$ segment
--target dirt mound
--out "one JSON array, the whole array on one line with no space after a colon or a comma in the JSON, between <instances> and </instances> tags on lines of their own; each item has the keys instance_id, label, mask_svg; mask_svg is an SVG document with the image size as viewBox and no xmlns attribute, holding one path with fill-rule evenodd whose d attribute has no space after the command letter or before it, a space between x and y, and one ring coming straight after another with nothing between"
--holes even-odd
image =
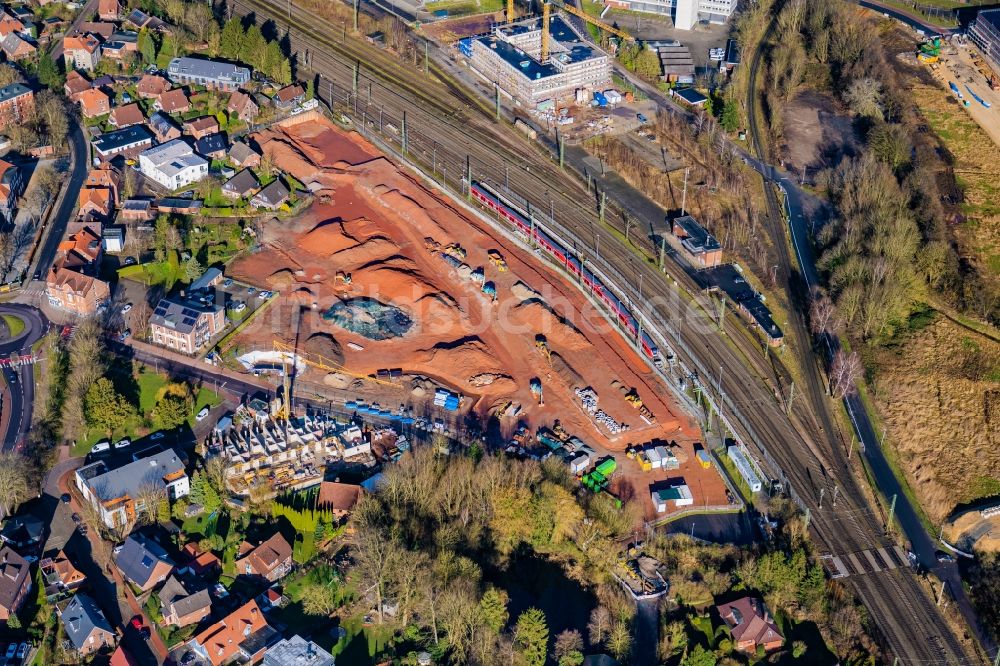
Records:
<instances>
[{"instance_id":1,"label":"dirt mound","mask_svg":"<svg viewBox=\"0 0 1000 666\"><path fill-rule=\"evenodd\" d=\"M546 303L537 299L531 299L522 302L512 309L510 314L512 322L517 326L531 328L533 332L543 334L549 342L550 347L579 351L591 346L582 333L570 322L558 314Z\"/></svg>"},{"instance_id":2,"label":"dirt mound","mask_svg":"<svg viewBox=\"0 0 1000 666\"><path fill-rule=\"evenodd\" d=\"M573 388L587 384L582 376L558 353L552 351L551 356L551 365L556 374L562 378L570 388Z\"/></svg>"},{"instance_id":3,"label":"dirt mound","mask_svg":"<svg viewBox=\"0 0 1000 666\"><path fill-rule=\"evenodd\" d=\"M518 280L511 288L511 293L517 298L522 301L526 301L532 299L539 298L540 294L532 289L524 283Z\"/></svg>"},{"instance_id":4,"label":"dirt mound","mask_svg":"<svg viewBox=\"0 0 1000 666\"><path fill-rule=\"evenodd\" d=\"M393 241L385 237L375 237L334 253L329 257L339 269L352 271L361 266L379 263L396 254L399 248Z\"/></svg>"},{"instance_id":5,"label":"dirt mound","mask_svg":"<svg viewBox=\"0 0 1000 666\"><path fill-rule=\"evenodd\" d=\"M475 336L470 336L453 341L439 343L430 348L417 352L416 358L421 366L432 368L447 368L450 375L470 376L487 373L499 375L504 374L497 362L495 354L481 339Z\"/></svg>"},{"instance_id":6,"label":"dirt mound","mask_svg":"<svg viewBox=\"0 0 1000 666\"><path fill-rule=\"evenodd\" d=\"M339 365L344 363L344 354L341 345L331 334L323 332L316 332L309 336L303 344L303 350L309 353L322 356L333 361Z\"/></svg>"},{"instance_id":7,"label":"dirt mound","mask_svg":"<svg viewBox=\"0 0 1000 666\"><path fill-rule=\"evenodd\" d=\"M293 271L287 268L283 268L272 273L267 279L267 284L272 288L278 290L283 290L287 289L297 282Z\"/></svg>"},{"instance_id":8,"label":"dirt mound","mask_svg":"<svg viewBox=\"0 0 1000 666\"><path fill-rule=\"evenodd\" d=\"M493 373L481 373L468 378L468 383L473 386L478 387L482 387L492 385L498 381L506 379L508 380L512 379L509 375Z\"/></svg>"}]
</instances>

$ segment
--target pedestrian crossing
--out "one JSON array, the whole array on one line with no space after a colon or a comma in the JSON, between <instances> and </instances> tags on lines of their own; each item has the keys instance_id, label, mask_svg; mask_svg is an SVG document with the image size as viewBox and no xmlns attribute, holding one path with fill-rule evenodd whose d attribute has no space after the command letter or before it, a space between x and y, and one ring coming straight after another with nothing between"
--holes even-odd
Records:
<instances>
[{"instance_id":1,"label":"pedestrian crossing","mask_svg":"<svg viewBox=\"0 0 1000 666\"><path fill-rule=\"evenodd\" d=\"M901 567L910 566L910 561L905 552L898 545L889 547L881 547L842 554L825 554L820 557L824 567L832 579L843 578L854 575L873 574L885 571L889 571Z\"/></svg>"}]
</instances>

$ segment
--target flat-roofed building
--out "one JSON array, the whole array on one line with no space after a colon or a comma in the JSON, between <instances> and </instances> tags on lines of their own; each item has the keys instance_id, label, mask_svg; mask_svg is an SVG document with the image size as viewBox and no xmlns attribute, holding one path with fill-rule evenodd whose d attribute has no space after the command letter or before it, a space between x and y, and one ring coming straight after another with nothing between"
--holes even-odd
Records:
<instances>
[{"instance_id":1,"label":"flat-roofed building","mask_svg":"<svg viewBox=\"0 0 1000 666\"><path fill-rule=\"evenodd\" d=\"M229 63L199 58L181 57L172 60L168 65L167 74L171 81L177 84L192 84L201 85L211 88L231 91L236 90L250 81L250 69Z\"/></svg>"},{"instance_id":2,"label":"flat-roofed building","mask_svg":"<svg viewBox=\"0 0 1000 666\"><path fill-rule=\"evenodd\" d=\"M208 174L208 161L196 154L191 146L181 139L176 139L144 151L139 156L140 171L146 176L169 190L176 190L186 185L199 181Z\"/></svg>"}]
</instances>

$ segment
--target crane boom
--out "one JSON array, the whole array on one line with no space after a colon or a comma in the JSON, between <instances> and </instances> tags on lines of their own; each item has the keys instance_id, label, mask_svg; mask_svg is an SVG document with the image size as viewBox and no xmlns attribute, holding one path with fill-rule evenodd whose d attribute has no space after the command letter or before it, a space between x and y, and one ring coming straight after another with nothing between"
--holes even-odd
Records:
<instances>
[{"instance_id":1,"label":"crane boom","mask_svg":"<svg viewBox=\"0 0 1000 666\"><path fill-rule=\"evenodd\" d=\"M324 356L302 351L275 338L273 342L273 348L275 352L282 354L284 360L284 355L291 355L292 362L298 360L308 365L327 372L338 373L383 386L393 387L397 389L401 388L400 384L380 379L349 370L335 361Z\"/></svg>"},{"instance_id":2,"label":"crane boom","mask_svg":"<svg viewBox=\"0 0 1000 666\"><path fill-rule=\"evenodd\" d=\"M634 42L636 39L626 32L614 27L607 23L598 19L592 17L582 10L574 6L567 4L561 0L551 0L557 7L582 19L587 22L628 42Z\"/></svg>"}]
</instances>

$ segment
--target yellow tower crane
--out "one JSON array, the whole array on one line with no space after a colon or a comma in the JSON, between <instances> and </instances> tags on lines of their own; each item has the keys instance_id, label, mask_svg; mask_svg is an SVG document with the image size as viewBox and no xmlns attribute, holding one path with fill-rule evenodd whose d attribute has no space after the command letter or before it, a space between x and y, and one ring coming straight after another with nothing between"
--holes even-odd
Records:
<instances>
[{"instance_id":1,"label":"yellow tower crane","mask_svg":"<svg viewBox=\"0 0 1000 666\"><path fill-rule=\"evenodd\" d=\"M302 351L282 341L275 339L273 343L273 350L281 355L283 363L295 363L299 361L323 371L331 373L339 373L381 386L391 387L397 389L403 388L399 383L384 380L350 370L333 360L320 355Z\"/></svg>"},{"instance_id":2,"label":"yellow tower crane","mask_svg":"<svg viewBox=\"0 0 1000 666\"><path fill-rule=\"evenodd\" d=\"M540 62L544 63L548 61L549 55L549 40L550 4L554 4L560 9L576 16L600 29L616 36L627 42L634 42L635 38L626 32L598 19L592 17L582 10L574 6L567 4L561 0L545 0L543 4L541 46ZM512 16L512 0L508 0L508 16Z\"/></svg>"}]
</instances>

